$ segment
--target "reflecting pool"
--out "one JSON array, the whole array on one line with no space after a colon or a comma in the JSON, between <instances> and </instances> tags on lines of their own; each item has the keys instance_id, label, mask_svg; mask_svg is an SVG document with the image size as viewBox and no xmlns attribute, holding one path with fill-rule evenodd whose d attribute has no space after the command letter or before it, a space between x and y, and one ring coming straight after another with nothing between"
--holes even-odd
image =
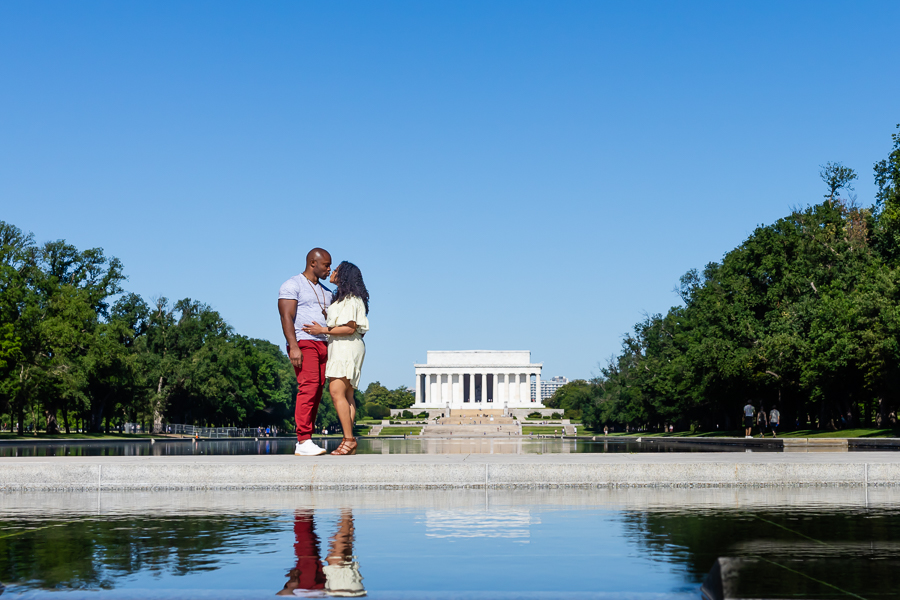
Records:
<instances>
[{"instance_id":1,"label":"reflecting pool","mask_svg":"<svg viewBox=\"0 0 900 600\"><path fill-rule=\"evenodd\" d=\"M359 438L358 454L521 454L675 452L744 452L751 451L740 445L672 442L650 439L638 443L633 439L586 440L533 438L493 438L450 439L446 438L401 439L395 438ZM263 438L258 441L250 440L174 440L166 439L133 441L81 441L0 443L0 457L57 456L134 456L293 454L295 440L291 438ZM315 441L330 451L339 446L340 438L316 438ZM781 447L774 444L763 446L754 446L752 452L781 452Z\"/></svg>"},{"instance_id":2,"label":"reflecting pool","mask_svg":"<svg viewBox=\"0 0 900 600\"><path fill-rule=\"evenodd\" d=\"M0 493L0 581L6 586L3 598L273 598L278 596L403 598L548 598L699 599L701 583L715 565L723 564L747 598L896 598L900 580L900 491L893 488L821 488L779 489L539 489L431 491L363 490L278 492Z\"/></svg>"}]
</instances>

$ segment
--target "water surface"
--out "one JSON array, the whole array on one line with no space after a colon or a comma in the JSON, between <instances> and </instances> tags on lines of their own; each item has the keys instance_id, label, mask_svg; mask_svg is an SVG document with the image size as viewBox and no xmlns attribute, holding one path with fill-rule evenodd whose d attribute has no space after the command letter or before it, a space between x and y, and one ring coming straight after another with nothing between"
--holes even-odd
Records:
<instances>
[{"instance_id":1,"label":"water surface","mask_svg":"<svg viewBox=\"0 0 900 600\"><path fill-rule=\"evenodd\" d=\"M900 585L900 494L892 489L803 488L789 490L533 490L233 492L0 494L0 580L7 586L3 598L261 598L363 594L375 598L571 598L698 599L700 584L717 559L728 557L751 591L792 598L895 598Z\"/></svg>"},{"instance_id":2,"label":"water surface","mask_svg":"<svg viewBox=\"0 0 900 600\"><path fill-rule=\"evenodd\" d=\"M594 441L565 439L530 438L505 439L501 438L469 439L425 438L395 439L359 438L359 454L522 454L589 453L700 452L745 452L750 450L738 445L700 443L696 444L648 440L639 443L633 440L600 440ZM0 457L55 456L139 456L293 454L295 440L291 438L263 438L258 441L248 440L156 440L151 444L149 440L133 441L103 441L5 442L0 445ZM315 441L330 451L338 447L340 438L322 438ZM774 445L754 447L753 452L780 452L781 448Z\"/></svg>"}]
</instances>

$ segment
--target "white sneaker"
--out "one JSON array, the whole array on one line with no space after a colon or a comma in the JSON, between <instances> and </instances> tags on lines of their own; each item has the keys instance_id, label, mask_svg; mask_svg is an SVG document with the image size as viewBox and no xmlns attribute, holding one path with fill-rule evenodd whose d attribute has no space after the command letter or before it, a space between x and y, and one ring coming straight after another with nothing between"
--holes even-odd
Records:
<instances>
[{"instance_id":1,"label":"white sneaker","mask_svg":"<svg viewBox=\"0 0 900 600\"><path fill-rule=\"evenodd\" d=\"M303 442L297 442L295 446L295 450L294 454L300 456L315 456L325 454L326 450L315 444L311 439L308 439Z\"/></svg>"}]
</instances>

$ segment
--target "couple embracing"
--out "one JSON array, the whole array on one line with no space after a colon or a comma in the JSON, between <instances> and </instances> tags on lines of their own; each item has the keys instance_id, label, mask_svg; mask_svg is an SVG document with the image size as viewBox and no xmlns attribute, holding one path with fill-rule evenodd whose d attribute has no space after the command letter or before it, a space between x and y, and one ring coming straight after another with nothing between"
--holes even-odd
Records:
<instances>
[{"instance_id":1,"label":"couple embracing","mask_svg":"<svg viewBox=\"0 0 900 600\"><path fill-rule=\"evenodd\" d=\"M357 445L353 432L356 408L353 391L358 387L365 352L364 335L368 329L368 310L369 296L359 268L344 260L332 271L330 254L325 249L315 248L307 254L305 271L287 280L280 288L278 306L289 357L296 374L298 386L295 410L297 441L294 455L311 456L324 454L326 450L312 442L311 437L326 379L330 380L329 391L343 431L343 441L331 454L348 455L356 453ZM320 280L327 279L336 287L333 291L320 284Z\"/></svg>"}]
</instances>

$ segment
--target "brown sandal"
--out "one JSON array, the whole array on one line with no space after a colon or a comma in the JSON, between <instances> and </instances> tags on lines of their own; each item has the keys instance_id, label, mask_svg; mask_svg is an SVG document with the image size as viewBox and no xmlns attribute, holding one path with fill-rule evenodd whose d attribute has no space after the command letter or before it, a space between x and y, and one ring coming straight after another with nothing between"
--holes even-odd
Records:
<instances>
[{"instance_id":1,"label":"brown sandal","mask_svg":"<svg viewBox=\"0 0 900 600\"><path fill-rule=\"evenodd\" d=\"M356 453L358 444L355 438L343 438L341 444L335 450L330 453L333 455L355 455Z\"/></svg>"}]
</instances>

